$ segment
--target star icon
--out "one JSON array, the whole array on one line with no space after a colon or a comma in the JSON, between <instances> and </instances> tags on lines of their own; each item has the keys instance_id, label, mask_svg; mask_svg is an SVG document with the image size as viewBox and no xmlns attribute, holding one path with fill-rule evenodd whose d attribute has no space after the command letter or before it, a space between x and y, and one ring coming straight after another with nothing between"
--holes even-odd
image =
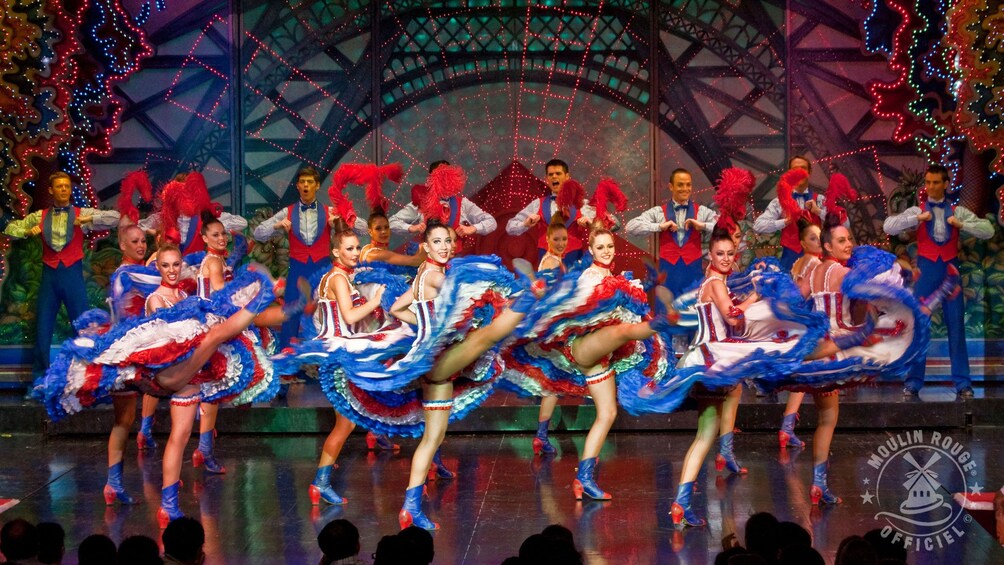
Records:
<instances>
[{"instance_id":1,"label":"star icon","mask_svg":"<svg viewBox=\"0 0 1004 565\"><path fill-rule=\"evenodd\" d=\"M974 482L973 486L970 488L971 494L980 494L982 491L984 487L980 486L978 482Z\"/></svg>"},{"instance_id":2,"label":"star icon","mask_svg":"<svg viewBox=\"0 0 1004 565\"><path fill-rule=\"evenodd\" d=\"M863 484L865 485L869 485L870 483L870 479L866 477L866 478L863 479Z\"/></svg>"},{"instance_id":3,"label":"star icon","mask_svg":"<svg viewBox=\"0 0 1004 565\"><path fill-rule=\"evenodd\" d=\"M865 493L866 494L861 495L862 501L863 504L871 504L874 497L874 495L870 494L867 489Z\"/></svg>"}]
</instances>

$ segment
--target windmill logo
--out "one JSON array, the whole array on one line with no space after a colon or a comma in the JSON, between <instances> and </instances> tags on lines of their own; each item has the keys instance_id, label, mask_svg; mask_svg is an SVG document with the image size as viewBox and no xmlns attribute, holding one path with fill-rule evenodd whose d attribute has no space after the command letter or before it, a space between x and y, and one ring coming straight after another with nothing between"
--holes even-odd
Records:
<instances>
[{"instance_id":1,"label":"windmill logo","mask_svg":"<svg viewBox=\"0 0 1004 565\"><path fill-rule=\"evenodd\" d=\"M863 478L864 493L860 495L863 506L875 506L874 518L883 523L882 535L909 549L935 551L953 543L967 533L964 524L971 521L962 508L952 501L952 492L978 492L982 488L974 481L971 487L967 481L976 475L976 465L965 446L940 433L917 430L891 436L870 455L867 465L878 471L877 475Z\"/></svg>"}]
</instances>

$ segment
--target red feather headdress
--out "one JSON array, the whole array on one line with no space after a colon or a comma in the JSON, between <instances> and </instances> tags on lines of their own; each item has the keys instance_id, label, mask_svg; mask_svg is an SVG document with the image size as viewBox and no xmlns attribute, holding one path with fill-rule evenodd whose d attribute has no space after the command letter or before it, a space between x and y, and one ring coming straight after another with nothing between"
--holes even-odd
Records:
<instances>
[{"instance_id":1,"label":"red feather headdress","mask_svg":"<svg viewBox=\"0 0 1004 565\"><path fill-rule=\"evenodd\" d=\"M426 183L427 189L421 200L420 211L426 221L436 218L445 222L447 219L441 201L458 195L467 181L466 175L460 167L452 165L441 165L430 174Z\"/></svg>"},{"instance_id":2,"label":"red feather headdress","mask_svg":"<svg viewBox=\"0 0 1004 565\"><path fill-rule=\"evenodd\" d=\"M799 168L795 168L788 171L781 176L777 186L777 192L778 200L785 217L790 218L794 221L801 217L803 211L794 199L792 193L796 187L808 178L809 173L803 169Z\"/></svg>"},{"instance_id":3,"label":"red feather headdress","mask_svg":"<svg viewBox=\"0 0 1004 565\"><path fill-rule=\"evenodd\" d=\"M845 223L848 217L845 209L837 203L841 200L846 199L852 202L857 200L858 194L856 190L852 188L846 176L840 173L835 173L830 177L827 190L824 199L827 212L827 215L833 214L837 215L841 224Z\"/></svg>"},{"instance_id":4,"label":"red feather headdress","mask_svg":"<svg viewBox=\"0 0 1004 565\"><path fill-rule=\"evenodd\" d=\"M202 174L197 171L190 171L184 181L171 181L166 184L162 193L163 206L161 212L161 221L164 228L177 225L177 220L180 215L195 217L199 216L205 211L211 212L216 218L222 214L222 206L210 200L206 183Z\"/></svg>"},{"instance_id":5,"label":"red feather headdress","mask_svg":"<svg viewBox=\"0 0 1004 565\"><path fill-rule=\"evenodd\" d=\"M123 218L128 218L134 223L139 222L139 213L132 199L133 194L138 191L142 201L150 202L152 198L152 188L149 179L145 170L142 169L128 173L122 180L119 198L117 202L117 207L120 213Z\"/></svg>"},{"instance_id":6,"label":"red feather headdress","mask_svg":"<svg viewBox=\"0 0 1004 565\"><path fill-rule=\"evenodd\" d=\"M607 210L608 204L613 204L616 212L622 212L626 209L627 203L627 198L613 179L607 178L603 178L599 183L593 196L592 201L596 211L596 219L602 222L604 226L608 229L613 225L613 221L610 217Z\"/></svg>"},{"instance_id":7,"label":"red feather headdress","mask_svg":"<svg viewBox=\"0 0 1004 565\"><path fill-rule=\"evenodd\" d=\"M733 167L722 171L714 197L714 201L718 207L719 217L716 223L716 227L720 227L726 230L731 234L738 226L738 222L746 216L747 204L755 184L755 179L751 171Z\"/></svg>"},{"instance_id":8,"label":"red feather headdress","mask_svg":"<svg viewBox=\"0 0 1004 565\"><path fill-rule=\"evenodd\" d=\"M354 226L357 216L352 203L344 193L347 184L364 184L366 180L366 165L349 163L339 167L332 176L332 183L328 190L328 194L336 213L347 225L350 230Z\"/></svg>"},{"instance_id":9,"label":"red feather headdress","mask_svg":"<svg viewBox=\"0 0 1004 565\"><path fill-rule=\"evenodd\" d=\"M368 204L371 211L381 211L386 213L388 206L388 199L384 196L382 185L384 180L389 180L397 184L401 182L403 175L401 164L393 163L384 166L366 165L361 175L365 178L365 196Z\"/></svg>"},{"instance_id":10,"label":"red feather headdress","mask_svg":"<svg viewBox=\"0 0 1004 565\"><path fill-rule=\"evenodd\" d=\"M581 209L585 200L585 190L582 185L573 179L567 179L561 185L555 202L557 207L567 219L569 212L572 208ZM551 218L547 218L543 220L549 222Z\"/></svg>"}]
</instances>

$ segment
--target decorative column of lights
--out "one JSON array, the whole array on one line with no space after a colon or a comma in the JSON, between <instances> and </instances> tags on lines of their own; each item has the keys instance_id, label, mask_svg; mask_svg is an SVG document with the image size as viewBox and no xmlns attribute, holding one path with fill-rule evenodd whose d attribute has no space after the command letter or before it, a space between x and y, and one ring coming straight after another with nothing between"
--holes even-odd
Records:
<instances>
[{"instance_id":1,"label":"decorative column of lights","mask_svg":"<svg viewBox=\"0 0 1004 565\"><path fill-rule=\"evenodd\" d=\"M999 11L999 3L977 0L915 2L908 0L872 0L870 13L863 23L866 35L865 48L874 53L883 53L889 60L889 66L898 76L892 83L873 82L868 87L873 100L873 111L876 115L896 122L893 140L901 143L912 141L929 161L942 162L951 172L951 178L959 182L960 150L968 142L978 151L992 150L996 152L993 169L996 174L1004 174L1004 162L1001 157L1004 139L998 132L1004 107L1004 78L998 73L1001 47L1004 37L1004 14ZM958 185L953 192L958 200Z\"/></svg>"},{"instance_id":2,"label":"decorative column of lights","mask_svg":"<svg viewBox=\"0 0 1004 565\"><path fill-rule=\"evenodd\" d=\"M140 60L152 54L144 33L118 0L69 0L49 3L14 1L1 16L4 49L0 51L0 73L5 79L0 85L0 123L6 134L0 137L0 161L4 166L1 173L0 203L8 217L24 217L32 206L31 194L43 194L48 175L57 170L67 171L75 181L71 202L76 206L97 206L98 202L90 182L91 174L86 158L91 154L107 156L111 150L109 138L118 128L123 106L113 95L112 87L138 69ZM6 256L9 246L8 238L0 238L0 251ZM7 275L4 264L0 281ZM37 208L46 202L36 202Z\"/></svg>"}]
</instances>

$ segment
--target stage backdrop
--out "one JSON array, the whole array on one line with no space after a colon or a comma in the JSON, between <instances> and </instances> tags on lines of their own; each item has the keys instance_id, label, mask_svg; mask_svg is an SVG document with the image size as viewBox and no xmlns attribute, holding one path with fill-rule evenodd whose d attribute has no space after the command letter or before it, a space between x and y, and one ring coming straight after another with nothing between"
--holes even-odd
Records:
<instances>
[{"instance_id":1,"label":"stage backdrop","mask_svg":"<svg viewBox=\"0 0 1004 565\"><path fill-rule=\"evenodd\" d=\"M803 154L813 162L812 186L823 191L830 173L843 172L863 197L849 209L859 240L910 253L910 242L888 241L879 230L890 204L901 207L913 200L926 153L951 158L955 170L987 171L989 158L956 145L954 155L936 144L916 145L892 102L875 85L902 85L893 38L914 21L895 17L897 2L860 3L837 0L559 2L553 5L519 2L276 2L272 1L104 0L88 9L113 11L127 26L115 30L136 40L131 67L103 91L119 110L108 125L108 149L84 155L78 190L92 201L113 206L124 173L145 166L157 188L176 173L196 168L205 174L214 199L256 222L294 199L295 171L306 164L322 170L324 190L338 165L351 162L401 163L406 173L403 184L385 186L393 210L409 202L411 185L424 182L429 162L446 158L469 174L466 190L503 217L519 209L532 195L502 182L523 170L542 177L546 160L563 158L590 195L604 176L617 180L631 202L622 220L666 199L669 172L680 166L693 172L696 199L707 204L720 171L733 166L751 170L759 181L750 208L758 213L768 202L789 155ZM1004 276L998 237L986 244L966 241L967 328L974 337L999 337L1004 331L1004 309L998 283ZM0 341L13 345L30 341L38 243L24 242L13 245L0 322ZM92 253L91 297L99 305L105 278L117 259L112 238ZM981 215L997 210L987 174L961 187L960 199ZM286 258L281 243L259 247L256 255L280 270ZM476 246L514 256L500 224L500 233ZM777 239L749 237L750 253L773 254ZM95 27L87 48L102 49L109 44L92 40L114 32L109 26ZM45 188L29 184L23 190L41 206ZM651 240L632 240L635 257L654 248ZM360 189L352 189L359 214L366 215ZM63 24L81 34L79 22L67 17ZM24 214L29 199L7 211Z\"/></svg>"}]
</instances>

